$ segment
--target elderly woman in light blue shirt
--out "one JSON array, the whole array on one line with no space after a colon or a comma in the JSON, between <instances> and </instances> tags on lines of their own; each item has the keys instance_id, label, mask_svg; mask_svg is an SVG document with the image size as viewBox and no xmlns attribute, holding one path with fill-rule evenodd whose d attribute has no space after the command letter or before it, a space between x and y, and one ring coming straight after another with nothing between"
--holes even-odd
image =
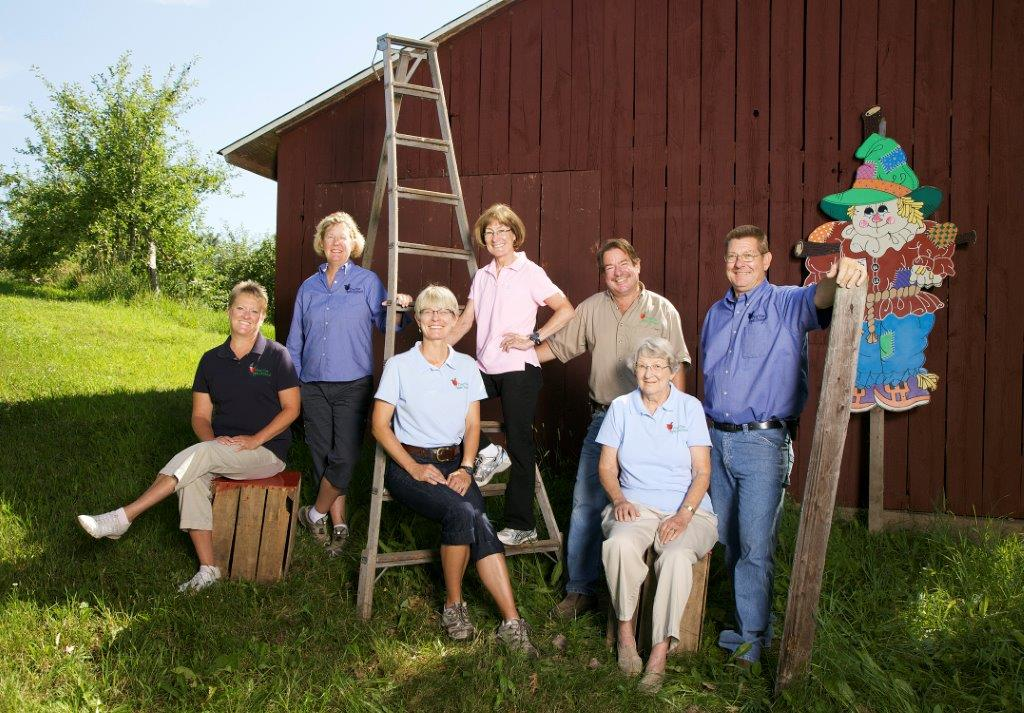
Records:
<instances>
[{"instance_id":1,"label":"elderly woman in light blue shirt","mask_svg":"<svg viewBox=\"0 0 1024 713\"><path fill-rule=\"evenodd\" d=\"M482 494L472 475L480 437L480 400L488 397L474 358L456 352L446 342L458 315L458 301L449 289L431 284L416 299L415 316L423 337L410 351L393 356L385 365L372 418L373 435L390 456L384 481L392 498L415 512L441 524L441 562L447 598L442 613L442 627L452 640L469 639L476 631L462 595L462 581L469 562L474 562L482 580L504 618L495 636L508 647L536 657L539 653L529 640L528 627L517 611L504 555L504 548L486 514Z\"/></svg>"},{"instance_id":2,"label":"elderly woman in light blue shirt","mask_svg":"<svg viewBox=\"0 0 1024 713\"><path fill-rule=\"evenodd\" d=\"M639 590L648 573L644 554L652 545L656 554L657 584L652 607L652 648L640 686L645 693L657 692L663 680L667 655L678 643L681 617L692 586L692 566L716 544L717 523L707 491L710 480L710 439L701 402L676 388L670 380L679 367L671 343L660 337L648 337L639 344L630 360L639 388L612 401L596 440L602 447L598 474L611 504L606 508L602 525L606 539L602 548L602 558L617 619L618 665L627 675L638 675L643 668L632 621L638 601Z\"/></svg>"},{"instance_id":3,"label":"elderly woman in light blue shirt","mask_svg":"<svg viewBox=\"0 0 1024 713\"><path fill-rule=\"evenodd\" d=\"M364 430L372 398L373 349L372 330L385 331L387 292L376 274L350 261L361 256L366 242L351 215L337 211L323 218L315 228L313 248L327 260L301 285L296 296L292 321L286 344L301 382L301 395L306 441L309 446L318 493L315 504L300 509L299 520L332 557L342 550L349 533L345 518L345 498L353 471L360 455ZM409 295L399 294L395 299L402 308L411 303ZM328 513L334 526L328 531Z\"/></svg>"}]
</instances>

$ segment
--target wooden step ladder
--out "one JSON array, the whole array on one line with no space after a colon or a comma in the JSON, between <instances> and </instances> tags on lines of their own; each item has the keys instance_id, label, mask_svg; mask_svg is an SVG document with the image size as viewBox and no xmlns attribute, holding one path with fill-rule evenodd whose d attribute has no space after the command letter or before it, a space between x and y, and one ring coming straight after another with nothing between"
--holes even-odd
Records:
<instances>
[{"instance_id":1,"label":"wooden step ladder","mask_svg":"<svg viewBox=\"0 0 1024 713\"><path fill-rule=\"evenodd\" d=\"M385 195L388 199L388 291L387 324L394 324L398 310L397 303L399 254L409 254L465 261L471 280L476 273L477 265L454 150L435 43L385 34L378 38L377 47L383 54L386 129L376 180L363 260L364 267L370 268ZM415 550L400 552L379 552L380 523L383 503L391 499L384 486L384 474L388 455L378 443L375 453L367 543L361 557L357 602L359 616L365 620L371 616L374 585L385 570L392 567L426 563L438 558L438 550ZM454 207L462 242L462 248L399 241L399 200L416 200L446 204ZM443 152L451 192L431 191L398 186L397 151L399 146ZM399 133L397 127L402 101L407 96L434 102L442 138L429 138ZM506 555L540 553L561 559L562 539L538 467L535 493L547 533L546 539L506 549ZM432 86L412 83L413 75L426 59ZM395 332L390 329L385 332L384 360L390 359L395 354ZM502 495L505 491L505 483L494 483L480 488L484 497ZM500 422L483 421L480 429L486 433L500 433Z\"/></svg>"}]
</instances>

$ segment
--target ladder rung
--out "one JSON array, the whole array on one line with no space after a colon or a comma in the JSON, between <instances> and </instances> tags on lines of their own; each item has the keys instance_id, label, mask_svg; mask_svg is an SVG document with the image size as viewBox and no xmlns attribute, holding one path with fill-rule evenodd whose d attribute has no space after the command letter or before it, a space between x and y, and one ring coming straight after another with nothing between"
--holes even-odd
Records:
<instances>
[{"instance_id":1,"label":"ladder rung","mask_svg":"<svg viewBox=\"0 0 1024 713\"><path fill-rule=\"evenodd\" d=\"M450 146L448 142L441 139L425 137L420 137L404 134L396 133L395 138L397 145L426 149L444 152L449 150Z\"/></svg>"},{"instance_id":2,"label":"ladder rung","mask_svg":"<svg viewBox=\"0 0 1024 713\"><path fill-rule=\"evenodd\" d=\"M406 242L398 242L399 253L421 255L450 259L468 260L472 258L473 253L460 248L453 248Z\"/></svg>"},{"instance_id":3,"label":"ladder rung","mask_svg":"<svg viewBox=\"0 0 1024 713\"><path fill-rule=\"evenodd\" d=\"M439 555L438 550L432 549L424 549L400 552L381 553L377 554L377 569L383 569L392 567L427 563L437 560ZM555 539L545 539L523 545L505 547L506 556L540 553L561 551L561 543Z\"/></svg>"},{"instance_id":4,"label":"ladder rung","mask_svg":"<svg viewBox=\"0 0 1024 713\"><path fill-rule=\"evenodd\" d=\"M443 203L451 205L458 205L460 202L459 197L454 194L406 187L398 187L396 191L399 198Z\"/></svg>"},{"instance_id":5,"label":"ladder rung","mask_svg":"<svg viewBox=\"0 0 1024 713\"><path fill-rule=\"evenodd\" d=\"M394 82L392 86L395 93L432 100L438 100L441 95L440 91L433 87L400 82Z\"/></svg>"}]
</instances>

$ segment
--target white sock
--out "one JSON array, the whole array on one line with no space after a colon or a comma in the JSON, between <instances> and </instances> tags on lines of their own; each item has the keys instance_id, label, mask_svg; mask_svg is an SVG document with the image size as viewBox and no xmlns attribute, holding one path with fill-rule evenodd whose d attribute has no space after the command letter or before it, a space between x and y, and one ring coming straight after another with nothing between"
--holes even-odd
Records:
<instances>
[{"instance_id":1,"label":"white sock","mask_svg":"<svg viewBox=\"0 0 1024 713\"><path fill-rule=\"evenodd\" d=\"M214 565L200 565L200 572L204 571L204 570L208 571L212 574L219 578L221 574L219 568Z\"/></svg>"},{"instance_id":2,"label":"white sock","mask_svg":"<svg viewBox=\"0 0 1024 713\"><path fill-rule=\"evenodd\" d=\"M123 507L121 507L114 511L116 517L119 524L126 526L130 525L130 521L128 519L125 511Z\"/></svg>"},{"instance_id":3,"label":"white sock","mask_svg":"<svg viewBox=\"0 0 1024 713\"><path fill-rule=\"evenodd\" d=\"M319 522L325 515L325 513L321 513L315 509L315 505L309 507L307 518L311 524L315 524Z\"/></svg>"},{"instance_id":4,"label":"white sock","mask_svg":"<svg viewBox=\"0 0 1024 713\"><path fill-rule=\"evenodd\" d=\"M492 444L478 452L478 455L489 458L492 458L497 456L499 452L498 446L492 443Z\"/></svg>"}]
</instances>

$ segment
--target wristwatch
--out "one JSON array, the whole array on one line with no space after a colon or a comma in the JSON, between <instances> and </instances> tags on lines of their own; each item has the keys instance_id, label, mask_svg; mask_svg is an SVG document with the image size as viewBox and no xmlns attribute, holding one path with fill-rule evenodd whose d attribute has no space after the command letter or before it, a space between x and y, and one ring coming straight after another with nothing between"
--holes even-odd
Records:
<instances>
[{"instance_id":1,"label":"wristwatch","mask_svg":"<svg viewBox=\"0 0 1024 713\"><path fill-rule=\"evenodd\" d=\"M539 346L542 342L541 338L538 331L534 331L527 337L536 345L534 346Z\"/></svg>"},{"instance_id":2,"label":"wristwatch","mask_svg":"<svg viewBox=\"0 0 1024 713\"><path fill-rule=\"evenodd\" d=\"M687 510L692 514L690 515L694 515L696 514L696 510L693 506L684 503L683 508Z\"/></svg>"},{"instance_id":3,"label":"wristwatch","mask_svg":"<svg viewBox=\"0 0 1024 713\"><path fill-rule=\"evenodd\" d=\"M469 476L474 477L476 473L477 469L475 465L460 465L460 469L464 470Z\"/></svg>"}]
</instances>

